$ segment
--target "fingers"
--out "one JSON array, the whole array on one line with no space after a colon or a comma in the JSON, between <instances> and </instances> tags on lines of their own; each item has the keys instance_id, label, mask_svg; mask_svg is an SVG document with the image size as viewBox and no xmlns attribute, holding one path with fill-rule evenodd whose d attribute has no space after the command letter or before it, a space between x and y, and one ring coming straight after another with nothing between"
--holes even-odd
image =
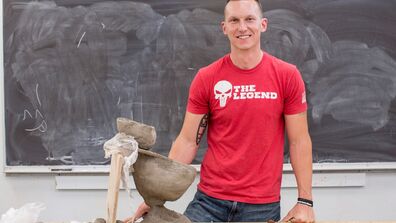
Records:
<instances>
[{"instance_id":1,"label":"fingers","mask_svg":"<svg viewBox=\"0 0 396 223\"><path fill-rule=\"evenodd\" d=\"M123 223L133 223L141 218L142 217L136 217L138 216L134 215L133 216L128 218L123 221Z\"/></svg>"},{"instance_id":2,"label":"fingers","mask_svg":"<svg viewBox=\"0 0 396 223\"><path fill-rule=\"evenodd\" d=\"M135 214L134 215L135 218L133 219L136 220L140 218L150 210L150 207L148 206L144 203L142 203L138 208Z\"/></svg>"},{"instance_id":3,"label":"fingers","mask_svg":"<svg viewBox=\"0 0 396 223\"><path fill-rule=\"evenodd\" d=\"M286 215L281 221L282 222L290 222L291 219L295 217L292 217L290 213Z\"/></svg>"},{"instance_id":4,"label":"fingers","mask_svg":"<svg viewBox=\"0 0 396 223\"><path fill-rule=\"evenodd\" d=\"M132 217L127 218L122 222L127 223L133 223L137 220L139 219L144 215L150 210L150 207L148 206L143 202L138 208Z\"/></svg>"},{"instance_id":5,"label":"fingers","mask_svg":"<svg viewBox=\"0 0 396 223\"><path fill-rule=\"evenodd\" d=\"M311 207L305 206L307 205L296 204L281 221L281 222L296 223L314 223L315 221L315 217L313 208Z\"/></svg>"},{"instance_id":6,"label":"fingers","mask_svg":"<svg viewBox=\"0 0 396 223\"><path fill-rule=\"evenodd\" d=\"M287 216L281 220L281 222L288 223L307 223L307 222L300 220L294 217Z\"/></svg>"},{"instance_id":7,"label":"fingers","mask_svg":"<svg viewBox=\"0 0 396 223\"><path fill-rule=\"evenodd\" d=\"M295 217L291 217L287 222L292 223L298 222Z\"/></svg>"},{"instance_id":8,"label":"fingers","mask_svg":"<svg viewBox=\"0 0 396 223\"><path fill-rule=\"evenodd\" d=\"M123 223L133 223L138 219L141 217L137 217L137 213L134 214L134 215L123 220Z\"/></svg>"},{"instance_id":9,"label":"fingers","mask_svg":"<svg viewBox=\"0 0 396 223\"><path fill-rule=\"evenodd\" d=\"M134 216L127 218L123 220L123 223L133 223L135 218L134 217Z\"/></svg>"},{"instance_id":10,"label":"fingers","mask_svg":"<svg viewBox=\"0 0 396 223\"><path fill-rule=\"evenodd\" d=\"M311 219L304 219L306 220L299 218L292 217L288 219L286 218L285 218L280 222L291 223L314 223L315 221Z\"/></svg>"},{"instance_id":11,"label":"fingers","mask_svg":"<svg viewBox=\"0 0 396 223\"><path fill-rule=\"evenodd\" d=\"M288 218L290 219L285 220L286 223L297 223L296 219L293 217Z\"/></svg>"}]
</instances>

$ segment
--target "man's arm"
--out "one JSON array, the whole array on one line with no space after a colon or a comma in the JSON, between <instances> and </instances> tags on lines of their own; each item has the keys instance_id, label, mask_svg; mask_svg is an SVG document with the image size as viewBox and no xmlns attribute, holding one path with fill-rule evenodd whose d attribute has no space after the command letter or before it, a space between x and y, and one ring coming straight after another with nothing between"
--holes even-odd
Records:
<instances>
[{"instance_id":1,"label":"man's arm","mask_svg":"<svg viewBox=\"0 0 396 223\"><path fill-rule=\"evenodd\" d=\"M294 115L286 115L285 117L287 136L288 134L290 156L291 160L292 167L295 174L298 187L298 197L312 200L312 145L308 130L307 120L307 116L306 112L298 114Z\"/></svg>"},{"instance_id":2,"label":"man's arm","mask_svg":"<svg viewBox=\"0 0 396 223\"><path fill-rule=\"evenodd\" d=\"M201 140L205 131L208 121L208 114L194 114L186 111L184 122L180 133L172 145L169 155L169 158L186 164L190 164L195 157Z\"/></svg>"},{"instance_id":3,"label":"man's arm","mask_svg":"<svg viewBox=\"0 0 396 223\"><path fill-rule=\"evenodd\" d=\"M183 127L175 141L172 145L169 155L169 158L185 164L190 164L195 157L200 142L206 129L208 121L208 115L206 114L199 115L188 112L186 112L185 118L183 123ZM143 202L138 208L133 216L128 218L123 221L125 223L131 223L140 218L149 211L150 207Z\"/></svg>"},{"instance_id":4,"label":"man's arm","mask_svg":"<svg viewBox=\"0 0 396 223\"><path fill-rule=\"evenodd\" d=\"M286 130L288 137L291 162L296 179L298 188L298 197L310 200L312 200L312 145L308 130L307 117L307 113L303 112L295 115L285 115ZM315 218L314 215L313 208L302 204L296 204L288 214L282 221L292 220L294 222L314 222Z\"/></svg>"}]
</instances>

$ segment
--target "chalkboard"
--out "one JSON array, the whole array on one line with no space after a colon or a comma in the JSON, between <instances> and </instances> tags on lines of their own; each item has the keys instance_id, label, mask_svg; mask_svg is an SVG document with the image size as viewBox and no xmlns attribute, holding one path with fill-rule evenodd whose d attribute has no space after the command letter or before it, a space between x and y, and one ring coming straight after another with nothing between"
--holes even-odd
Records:
<instances>
[{"instance_id":1,"label":"chalkboard","mask_svg":"<svg viewBox=\"0 0 396 223\"><path fill-rule=\"evenodd\" d=\"M4 0L4 79L6 135L6 166L35 165L94 165L107 164L102 147L103 143L116 133L115 122L116 117L126 117L155 126L158 137L153 151L166 155L181 126L184 116L189 86L199 68L208 64L230 51L228 40L222 33L219 25L223 17L224 0L174 0L118 1L78 0L39 1ZM263 0L265 15L269 20L269 29L262 37L263 48L268 52L298 66L306 84L309 107L308 115L315 162L396 162L396 1L388 0L298 0ZM200 163L206 149L205 142L200 149L194 163ZM285 153L285 163L289 160L287 147Z\"/></svg>"}]
</instances>

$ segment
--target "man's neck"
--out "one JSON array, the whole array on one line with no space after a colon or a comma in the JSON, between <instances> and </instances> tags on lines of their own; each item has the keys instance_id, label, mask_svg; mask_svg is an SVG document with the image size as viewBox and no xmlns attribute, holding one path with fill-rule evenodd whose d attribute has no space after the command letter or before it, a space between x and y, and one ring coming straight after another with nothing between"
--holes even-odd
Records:
<instances>
[{"instance_id":1,"label":"man's neck","mask_svg":"<svg viewBox=\"0 0 396 223\"><path fill-rule=\"evenodd\" d=\"M245 70L254 68L255 67L261 62L263 54L262 50L259 47L258 49L250 50L242 51L244 50L231 50L230 56L232 63L236 66L241 69L245 69Z\"/></svg>"}]
</instances>

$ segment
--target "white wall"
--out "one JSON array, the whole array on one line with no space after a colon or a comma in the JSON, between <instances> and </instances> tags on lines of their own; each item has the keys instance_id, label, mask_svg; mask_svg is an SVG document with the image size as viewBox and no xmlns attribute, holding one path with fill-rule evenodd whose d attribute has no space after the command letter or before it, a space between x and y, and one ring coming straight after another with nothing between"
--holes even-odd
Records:
<instances>
[{"instance_id":1,"label":"white wall","mask_svg":"<svg viewBox=\"0 0 396 223\"><path fill-rule=\"evenodd\" d=\"M73 220L84 221L88 221L98 217L105 217L106 213L106 190L56 190L55 175L45 174L16 174L6 175L2 172L0 175L0 213L4 213L8 208L13 207L17 208L28 202L41 202L45 204L47 208L41 214L40 220L47 222L58 222L62 221L67 222ZM315 204L315 208L317 219L321 221L328 220L336 221L355 220L367 221L372 220L385 221L396 220L396 171L389 171L387 172L368 172L364 174L363 186L353 187L315 187L313 191ZM122 219L133 213L142 200L140 196L133 190L133 199L129 200L127 193L122 190L119 197L119 205L118 218ZM198 179L197 179L183 197L177 201L167 203L168 207L182 213L189 202L193 197ZM282 188L282 217L295 204L296 194L296 188ZM77 187L85 182L76 182ZM88 179L92 178L90 175L84 175ZM287 174L286 178L291 177ZM76 177L74 176L64 176L67 177Z\"/></svg>"}]
</instances>

